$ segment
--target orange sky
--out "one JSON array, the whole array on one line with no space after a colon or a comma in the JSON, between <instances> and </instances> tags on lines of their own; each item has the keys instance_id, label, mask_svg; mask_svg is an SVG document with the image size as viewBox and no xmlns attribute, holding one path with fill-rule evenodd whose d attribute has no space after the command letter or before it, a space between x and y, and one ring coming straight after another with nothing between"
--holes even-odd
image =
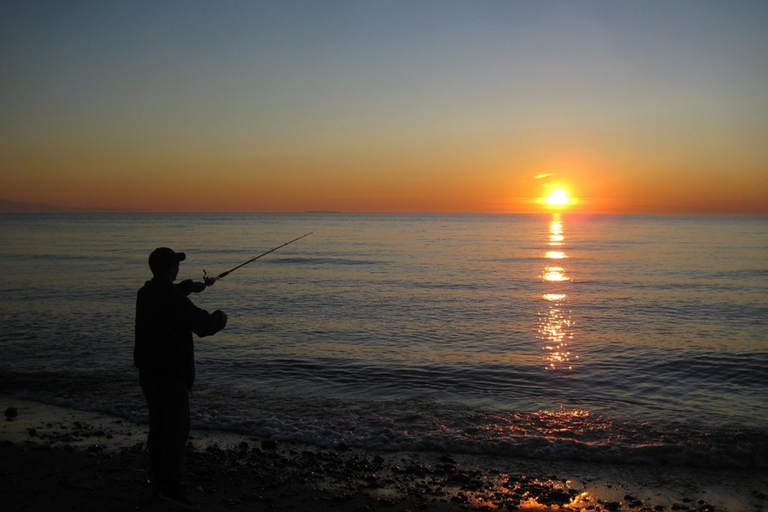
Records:
<instances>
[{"instance_id":1,"label":"orange sky","mask_svg":"<svg viewBox=\"0 0 768 512\"><path fill-rule=\"evenodd\" d=\"M578 2L394 2L383 5L318 2L198 5L176 12L172 3L154 6L102 5L51 8L28 3L0 7L0 108L0 199L87 208L124 208L169 211L520 212L542 211L538 199L562 185L574 199L567 211L594 213L768 213L768 34L768 4L760 2Z\"/></svg>"}]
</instances>

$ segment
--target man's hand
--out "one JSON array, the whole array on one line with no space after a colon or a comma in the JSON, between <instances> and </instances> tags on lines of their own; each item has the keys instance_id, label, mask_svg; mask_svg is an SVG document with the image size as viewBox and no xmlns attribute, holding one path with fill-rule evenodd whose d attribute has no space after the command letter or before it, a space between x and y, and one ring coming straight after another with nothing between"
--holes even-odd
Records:
<instances>
[{"instance_id":1,"label":"man's hand","mask_svg":"<svg viewBox=\"0 0 768 512\"><path fill-rule=\"evenodd\" d=\"M216 310L213 314L219 317L221 322L221 328L219 329L223 329L226 326L228 318L225 312L224 312L220 310Z\"/></svg>"},{"instance_id":2,"label":"man's hand","mask_svg":"<svg viewBox=\"0 0 768 512\"><path fill-rule=\"evenodd\" d=\"M206 285L205 283L201 282L193 282L192 285L192 291L195 293L199 293L205 290L207 286Z\"/></svg>"}]
</instances>

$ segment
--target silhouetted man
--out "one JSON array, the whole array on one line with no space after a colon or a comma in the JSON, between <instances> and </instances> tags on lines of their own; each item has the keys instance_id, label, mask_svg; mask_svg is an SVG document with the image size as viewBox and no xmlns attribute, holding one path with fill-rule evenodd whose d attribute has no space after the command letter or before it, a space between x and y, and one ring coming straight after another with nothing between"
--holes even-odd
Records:
<instances>
[{"instance_id":1,"label":"silhouetted man","mask_svg":"<svg viewBox=\"0 0 768 512\"><path fill-rule=\"evenodd\" d=\"M139 369L140 383L148 405L150 426L148 442L155 491L159 497L187 509L196 510L200 506L188 498L181 482L185 449L190 429L190 422L188 394L194 382L195 374L193 333L201 337L212 335L225 327L228 318L223 311L208 312L194 305L186 295L205 290L206 284L187 280L175 285L179 270L179 263L185 259L185 255L164 247L154 250L149 257L149 265L154 277L138 291L136 306L134 364Z\"/></svg>"}]
</instances>

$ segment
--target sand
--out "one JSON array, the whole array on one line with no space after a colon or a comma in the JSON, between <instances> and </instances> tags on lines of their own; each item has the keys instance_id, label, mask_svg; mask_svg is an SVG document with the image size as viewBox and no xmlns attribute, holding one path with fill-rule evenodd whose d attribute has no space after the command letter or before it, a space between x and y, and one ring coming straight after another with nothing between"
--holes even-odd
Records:
<instances>
[{"instance_id":1,"label":"sand","mask_svg":"<svg viewBox=\"0 0 768 512\"><path fill-rule=\"evenodd\" d=\"M191 495L207 511L355 511L575 510L606 511L709 510L739 512L768 510L768 470L715 469L675 467L632 466L499 458L435 452L393 453L353 450L346 447L321 448L207 431L194 431L189 445L186 471ZM95 412L83 412L0 395L0 412L13 407L19 414L10 420L0 416L0 492L2 509L17 511L83 510L116 511L169 511L177 508L154 497L149 480L149 463L145 446L146 426Z\"/></svg>"}]
</instances>

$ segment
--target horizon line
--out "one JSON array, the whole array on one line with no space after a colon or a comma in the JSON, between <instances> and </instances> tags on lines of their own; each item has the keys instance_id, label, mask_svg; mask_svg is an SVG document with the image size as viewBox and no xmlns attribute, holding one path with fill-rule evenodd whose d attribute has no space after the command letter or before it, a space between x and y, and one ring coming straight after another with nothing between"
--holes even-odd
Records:
<instances>
[{"instance_id":1,"label":"horizon line","mask_svg":"<svg viewBox=\"0 0 768 512\"><path fill-rule=\"evenodd\" d=\"M625 211L589 211L564 207L549 207L538 210L516 211L505 212L495 211L358 211L332 210L286 210L268 211L252 210L248 211L204 210L193 211L185 210L159 210L128 207L84 207L62 206L39 202L21 202L4 199L0 199L0 213L9 214L41 213L58 214L314 214L318 215L363 214L446 215L533 215L559 213L569 215L678 215L695 216L699 215L720 216L768 216L768 211L735 211L731 210L709 211L681 211L658 209L658 211L633 211L629 209Z\"/></svg>"}]
</instances>

